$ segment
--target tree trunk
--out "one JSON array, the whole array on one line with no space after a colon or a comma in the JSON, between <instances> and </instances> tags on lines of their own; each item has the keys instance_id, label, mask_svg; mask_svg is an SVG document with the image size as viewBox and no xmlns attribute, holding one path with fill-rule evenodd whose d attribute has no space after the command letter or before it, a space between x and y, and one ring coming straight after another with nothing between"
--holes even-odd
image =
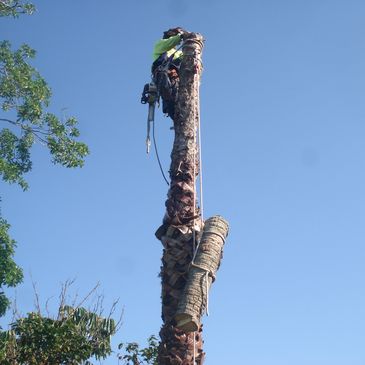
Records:
<instances>
[{"instance_id":1,"label":"tree trunk","mask_svg":"<svg viewBox=\"0 0 365 365\"><path fill-rule=\"evenodd\" d=\"M166 213L161 227L157 230L156 235L164 246L161 270L162 288L162 317L163 323L160 333L161 340L159 350L158 365L202 365L204 356L202 334L202 325L198 326L197 331L190 333L185 333L175 327L174 317L177 311L179 300L183 293L187 279L188 272L195 248L194 246L199 240L203 224L196 201L195 184L199 169L198 147L196 137L199 120L198 90L201 70L201 53L203 45L203 39L201 35L196 33L191 33L184 43L183 50L184 55L181 63L178 99L175 110L174 123L175 138L171 155L170 176L171 181L166 204Z\"/></svg>"}]
</instances>

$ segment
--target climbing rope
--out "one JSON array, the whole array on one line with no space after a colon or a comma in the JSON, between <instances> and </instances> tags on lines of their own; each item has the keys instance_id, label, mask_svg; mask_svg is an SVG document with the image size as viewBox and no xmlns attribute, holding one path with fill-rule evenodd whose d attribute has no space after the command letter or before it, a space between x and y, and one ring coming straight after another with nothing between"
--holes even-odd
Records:
<instances>
[{"instance_id":1,"label":"climbing rope","mask_svg":"<svg viewBox=\"0 0 365 365\"><path fill-rule=\"evenodd\" d=\"M164 173L163 169L159 156L156 140L155 135L155 123L153 120L152 125L152 131L153 141L155 149L156 156L159 166L161 173L164 179L168 186L170 185Z\"/></svg>"},{"instance_id":2,"label":"climbing rope","mask_svg":"<svg viewBox=\"0 0 365 365\"><path fill-rule=\"evenodd\" d=\"M195 146L198 146L199 170L199 178L200 192L199 196L200 214L200 228L202 231L203 225L203 190L202 167L201 133L200 122L200 95L199 91L200 83L200 70L198 67L194 76L194 99L195 103L194 114L194 147L193 170L194 187L193 188L193 197L194 201L193 206L193 257L191 263L191 267L194 266L199 268L205 271L206 289L206 302L205 304L206 314L209 315L208 308L209 298L208 300L209 282L209 271L199 266L194 263L200 244L200 240L196 244L196 231L195 227L196 213L196 184L195 180L196 172L196 152ZM193 364L196 365L196 333L194 330L193 335ZM198 134L198 141L197 137Z\"/></svg>"},{"instance_id":3,"label":"climbing rope","mask_svg":"<svg viewBox=\"0 0 365 365\"><path fill-rule=\"evenodd\" d=\"M196 184L195 180L196 172L196 148L197 144L196 133L197 133L196 128L196 121L197 105L195 105L194 110L194 125L193 123L194 130L194 149L193 154L194 152L193 165L193 182L194 180L193 189L193 258L192 262L193 262L196 254L197 249L196 240L196 232L195 228L196 212ZM195 74L194 76L194 86L196 82L195 78ZM195 93L193 95L194 101L196 101L195 97Z\"/></svg>"},{"instance_id":4,"label":"climbing rope","mask_svg":"<svg viewBox=\"0 0 365 365\"><path fill-rule=\"evenodd\" d=\"M201 132L200 111L200 80L199 77L196 83L196 95L197 107L198 113L197 111L198 138L199 160L199 166L200 170L199 172L200 194L200 208L201 224L202 224L204 220L203 201L203 184L202 163L202 151L201 136ZM202 65L198 66L202 68Z\"/></svg>"},{"instance_id":5,"label":"climbing rope","mask_svg":"<svg viewBox=\"0 0 365 365\"><path fill-rule=\"evenodd\" d=\"M193 334L194 338L193 339L193 364L195 365L196 363L196 333L194 330Z\"/></svg>"},{"instance_id":6,"label":"climbing rope","mask_svg":"<svg viewBox=\"0 0 365 365\"><path fill-rule=\"evenodd\" d=\"M194 76L194 98L195 102L194 115L194 146L198 146L199 170L199 183L200 189L199 194L200 220L201 228L202 230L204 220L203 209L203 190L202 167L202 152L201 143L200 108L200 96L199 89L200 85L199 76L199 71L198 69ZM193 264L199 247L200 241L196 246L195 221L196 213L195 209L196 195L196 185L194 181L194 188L193 190L194 194L193 225L193 247L194 249L192 263ZM196 173L196 151L194 148L194 180ZM198 135L198 139L197 141L196 135Z\"/></svg>"},{"instance_id":7,"label":"climbing rope","mask_svg":"<svg viewBox=\"0 0 365 365\"><path fill-rule=\"evenodd\" d=\"M204 220L203 201L203 188L202 165L201 131L200 114L200 94L199 90L200 86L199 73L200 72L199 68L194 76L194 98L195 102L194 115L194 146L198 146L199 172L199 189L200 187L199 195L200 215L200 219L201 229L202 229ZM193 222L193 258L191 264L192 267L196 267L205 272L204 278L205 280L205 288L202 287L203 294L205 294L205 312L208 317L209 315L209 276L214 277L210 271L205 268L198 265L194 263L200 244L200 239L197 244L196 242L195 219L196 215L195 209L196 195L196 185L194 181L193 197L194 195ZM196 173L196 150L194 150L194 180ZM195 345L195 336L194 338L194 347ZM197 140L196 135L199 135Z\"/></svg>"}]
</instances>

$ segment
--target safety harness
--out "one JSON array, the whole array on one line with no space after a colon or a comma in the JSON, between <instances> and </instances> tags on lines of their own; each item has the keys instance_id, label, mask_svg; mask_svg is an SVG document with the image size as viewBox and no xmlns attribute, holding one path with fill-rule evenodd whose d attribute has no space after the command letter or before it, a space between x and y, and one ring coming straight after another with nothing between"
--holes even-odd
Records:
<instances>
[{"instance_id":1,"label":"safety harness","mask_svg":"<svg viewBox=\"0 0 365 365\"><path fill-rule=\"evenodd\" d=\"M147 133L146 144L147 154L149 154L151 142L150 139L151 123L154 123L154 117L156 104L160 105L160 97L166 101L177 101L177 90L174 88L169 74L170 70L175 70L177 76L179 71L180 65L174 62L174 57L177 51L178 51L183 47L184 43L179 48L178 46L170 56L167 56L167 52L163 53L158 59L156 59L152 65L151 72L151 82L144 85L141 100L141 104L149 104L147 123Z\"/></svg>"},{"instance_id":2,"label":"safety harness","mask_svg":"<svg viewBox=\"0 0 365 365\"><path fill-rule=\"evenodd\" d=\"M175 83L179 73L180 65L174 62L174 54L183 47L184 43L169 56L167 56L167 52L163 53L152 65L151 74L151 82L144 85L141 100L141 104L148 104L147 130L146 145L146 151L148 155L150 153L151 141L150 135L151 133L151 124L152 126L152 135L157 159L161 173L167 185L170 185L166 177L159 157L155 135L155 125L154 121L156 104L160 106L160 97L162 97L163 103L163 109L167 108L164 104L168 102L173 103L177 102L177 87L172 83ZM171 110L168 108L162 111L173 117ZM176 73L175 77L169 74L173 69Z\"/></svg>"}]
</instances>

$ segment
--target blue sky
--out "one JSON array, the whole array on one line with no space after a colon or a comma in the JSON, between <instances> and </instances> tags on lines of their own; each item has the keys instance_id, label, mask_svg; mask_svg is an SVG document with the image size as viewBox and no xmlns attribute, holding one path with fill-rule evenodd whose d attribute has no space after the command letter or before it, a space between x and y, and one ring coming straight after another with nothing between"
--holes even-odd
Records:
<instances>
[{"instance_id":1,"label":"blue sky","mask_svg":"<svg viewBox=\"0 0 365 365\"><path fill-rule=\"evenodd\" d=\"M25 281L16 289L18 306L23 313L32 309L34 298L30 276L36 281L43 302L58 295L61 282L76 277L75 290L85 293L99 280L108 305L117 297L125 309L122 328L115 340L140 342L160 329L160 285L158 277L162 247L153 235L162 220L167 189L154 156L145 154L146 107L138 104L142 87L148 81L153 44L168 27L177 26L202 33L206 39L203 57L204 70L201 88L201 109L205 216L220 214L230 221L231 227L222 265L211 292L209 317L204 319L205 345L208 365L227 363L258 365L365 365L365 359L365 247L365 161L364 126L365 3L359 0L195 1L99 1L35 1L38 11L34 16L0 20L1 37L10 40L15 47L25 42L39 51L34 64L53 89L52 112L77 116L84 141L88 142L91 152L82 170L67 170L50 164L48 155L38 145L34 150L34 169L28 176L30 190L24 194L18 187L2 184L2 212L12 225L12 235L18 242L16 260L25 271ZM156 131L162 163L167 171L172 143L171 122L158 111ZM116 358L110 358L105 364L117 364Z\"/></svg>"}]
</instances>

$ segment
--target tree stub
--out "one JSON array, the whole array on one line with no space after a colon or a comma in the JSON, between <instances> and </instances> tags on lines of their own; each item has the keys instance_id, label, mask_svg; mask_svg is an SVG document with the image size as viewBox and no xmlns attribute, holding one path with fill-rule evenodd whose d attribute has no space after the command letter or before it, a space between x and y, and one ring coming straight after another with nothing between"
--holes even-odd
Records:
<instances>
[{"instance_id":1,"label":"tree stub","mask_svg":"<svg viewBox=\"0 0 365 365\"><path fill-rule=\"evenodd\" d=\"M210 286L213 282L221 261L225 239L227 237L229 228L228 222L219 216L215 216L206 220L204 226L202 236L195 259L190 268L187 281L182 295L179 301L178 308L175 317L176 327L187 333L196 331L200 326L200 319L204 311L207 307L209 291Z\"/></svg>"}]
</instances>

